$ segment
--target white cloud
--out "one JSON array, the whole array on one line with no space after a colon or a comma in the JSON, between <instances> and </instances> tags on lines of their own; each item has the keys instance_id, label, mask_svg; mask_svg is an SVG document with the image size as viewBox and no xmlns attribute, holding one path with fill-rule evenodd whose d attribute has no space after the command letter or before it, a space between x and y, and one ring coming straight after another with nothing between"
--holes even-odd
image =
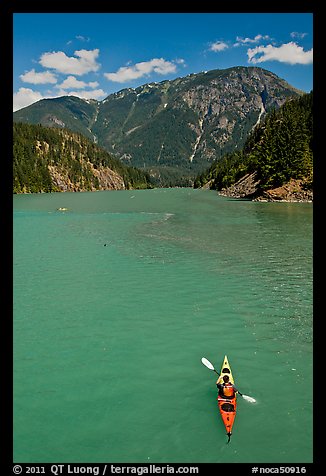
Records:
<instances>
[{"instance_id":1,"label":"white cloud","mask_svg":"<svg viewBox=\"0 0 326 476\"><path fill-rule=\"evenodd\" d=\"M71 92L71 94L77 96L81 98L88 99L101 99L107 96L107 93L102 89L99 89L95 90L85 91L75 92Z\"/></svg>"},{"instance_id":2,"label":"white cloud","mask_svg":"<svg viewBox=\"0 0 326 476\"><path fill-rule=\"evenodd\" d=\"M28 106L33 103L43 98L42 94L38 92L28 88L20 88L18 92L14 93L13 98L13 111L15 111Z\"/></svg>"},{"instance_id":3,"label":"white cloud","mask_svg":"<svg viewBox=\"0 0 326 476\"><path fill-rule=\"evenodd\" d=\"M92 90L72 91L66 92L68 91L62 89L58 91L58 96L75 96L84 99L101 99L107 96L108 94L102 89Z\"/></svg>"},{"instance_id":4,"label":"white cloud","mask_svg":"<svg viewBox=\"0 0 326 476\"><path fill-rule=\"evenodd\" d=\"M177 64L179 64L183 66L184 67L186 67L187 66L184 59L181 58L179 59L180 58L176 59L173 61Z\"/></svg>"},{"instance_id":5,"label":"white cloud","mask_svg":"<svg viewBox=\"0 0 326 476\"><path fill-rule=\"evenodd\" d=\"M90 40L90 38L88 37L86 37L82 35L76 35L73 40L69 40L66 44L67 45L71 45L75 39L76 40L83 42L89 42Z\"/></svg>"},{"instance_id":6,"label":"white cloud","mask_svg":"<svg viewBox=\"0 0 326 476\"><path fill-rule=\"evenodd\" d=\"M256 64L261 63L267 61L277 61L290 64L311 64L313 61L313 49L308 51L304 51L302 47L293 42L290 42L277 47L271 45L263 46L258 46L252 49L248 49L247 53L248 57L248 62Z\"/></svg>"},{"instance_id":7,"label":"white cloud","mask_svg":"<svg viewBox=\"0 0 326 476\"><path fill-rule=\"evenodd\" d=\"M36 72L34 68L32 70L25 73L19 76L22 81L27 83L36 84L45 84L50 83L54 84L57 82L57 78L52 72L48 71L40 72Z\"/></svg>"},{"instance_id":8,"label":"white cloud","mask_svg":"<svg viewBox=\"0 0 326 476\"><path fill-rule=\"evenodd\" d=\"M56 86L57 88L61 88L62 90L75 88L76 89L83 89L87 87L95 88L100 84L97 82L91 82L87 83L83 81L81 81L77 79L73 76L68 76L62 83Z\"/></svg>"},{"instance_id":9,"label":"white cloud","mask_svg":"<svg viewBox=\"0 0 326 476\"><path fill-rule=\"evenodd\" d=\"M305 37L307 34L308 33L303 33L297 32L293 31L295 32L291 32L290 35L293 38L297 38L301 39Z\"/></svg>"},{"instance_id":10,"label":"white cloud","mask_svg":"<svg viewBox=\"0 0 326 476\"><path fill-rule=\"evenodd\" d=\"M90 38L89 37L85 37L81 35L77 35L75 38L80 41L85 42L89 42L90 40Z\"/></svg>"},{"instance_id":11,"label":"white cloud","mask_svg":"<svg viewBox=\"0 0 326 476\"><path fill-rule=\"evenodd\" d=\"M271 38L267 35L263 35L259 34L254 37L255 38L250 38L248 37L244 38L237 36L236 39L236 43L232 46L237 46L251 44L258 43L259 41L266 40L270 39Z\"/></svg>"},{"instance_id":12,"label":"white cloud","mask_svg":"<svg viewBox=\"0 0 326 476\"><path fill-rule=\"evenodd\" d=\"M228 48L228 46L225 42L221 41L217 41L211 44L210 45L209 50L215 52L219 52L224 50Z\"/></svg>"},{"instance_id":13,"label":"white cloud","mask_svg":"<svg viewBox=\"0 0 326 476\"><path fill-rule=\"evenodd\" d=\"M176 71L176 64L173 62L167 61L162 58L155 58L151 60L146 62L139 62L132 66L128 66L119 68L117 72L109 73L104 73L104 75L107 79L111 81L123 83L131 80L140 78L154 72L162 75L172 73ZM180 64L184 61L179 59L180 60L175 61Z\"/></svg>"},{"instance_id":14,"label":"white cloud","mask_svg":"<svg viewBox=\"0 0 326 476\"><path fill-rule=\"evenodd\" d=\"M98 71L101 65L96 62L96 60L99 54L99 49L90 50L86 50L78 50L74 52L75 57L68 57L63 51L53 52L47 52L42 55L39 62L43 67L53 69L60 73L77 75L77 76L92 72Z\"/></svg>"},{"instance_id":15,"label":"white cloud","mask_svg":"<svg viewBox=\"0 0 326 476\"><path fill-rule=\"evenodd\" d=\"M91 88L95 88L100 85L99 84L97 81L95 81L87 83L87 86Z\"/></svg>"},{"instance_id":16,"label":"white cloud","mask_svg":"<svg viewBox=\"0 0 326 476\"><path fill-rule=\"evenodd\" d=\"M41 94L40 92L27 88L20 88L18 92L14 93L13 98L13 112L28 106L42 99L52 99L57 97L66 96L75 96L84 99L102 99L106 97L107 93L102 89L96 89L85 91L70 91L68 92L62 89L59 90L55 93L49 90L48 94Z\"/></svg>"}]
</instances>

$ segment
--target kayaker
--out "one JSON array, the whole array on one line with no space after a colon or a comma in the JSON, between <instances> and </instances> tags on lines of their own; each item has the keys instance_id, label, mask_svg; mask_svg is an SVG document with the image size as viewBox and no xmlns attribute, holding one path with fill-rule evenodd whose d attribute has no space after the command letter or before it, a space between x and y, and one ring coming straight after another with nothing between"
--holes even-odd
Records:
<instances>
[{"instance_id":1,"label":"kayaker","mask_svg":"<svg viewBox=\"0 0 326 476\"><path fill-rule=\"evenodd\" d=\"M216 384L219 391L219 396L225 398L230 399L234 398L235 394L238 393L241 397L242 395L234 385L229 381L229 376L224 374L223 379L223 383L219 383L219 378L216 383Z\"/></svg>"}]
</instances>

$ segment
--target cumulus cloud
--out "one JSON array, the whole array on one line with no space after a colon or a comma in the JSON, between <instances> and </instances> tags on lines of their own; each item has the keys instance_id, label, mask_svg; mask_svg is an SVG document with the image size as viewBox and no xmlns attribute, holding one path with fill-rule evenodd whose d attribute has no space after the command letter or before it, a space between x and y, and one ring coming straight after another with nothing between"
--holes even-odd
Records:
<instances>
[{"instance_id":1,"label":"cumulus cloud","mask_svg":"<svg viewBox=\"0 0 326 476\"><path fill-rule=\"evenodd\" d=\"M215 42L210 44L209 50L215 52L219 52L224 50L228 48L228 46L225 42L221 41L217 41Z\"/></svg>"},{"instance_id":2,"label":"cumulus cloud","mask_svg":"<svg viewBox=\"0 0 326 476\"><path fill-rule=\"evenodd\" d=\"M95 88L100 84L96 81L87 83L83 81L79 80L74 76L70 75L60 84L59 84L55 87L60 88L63 90L76 88L74 89L83 89L87 87L94 88Z\"/></svg>"},{"instance_id":3,"label":"cumulus cloud","mask_svg":"<svg viewBox=\"0 0 326 476\"><path fill-rule=\"evenodd\" d=\"M37 72L33 69L19 76L22 81L27 83L34 84L45 84L49 83L54 84L57 82L57 77L52 72L48 71L41 72Z\"/></svg>"},{"instance_id":4,"label":"cumulus cloud","mask_svg":"<svg viewBox=\"0 0 326 476\"><path fill-rule=\"evenodd\" d=\"M107 93L102 89L98 89L94 90L85 91L75 92L71 92L70 94L77 96L81 98L88 99L95 99L99 100L102 99L107 96Z\"/></svg>"},{"instance_id":5,"label":"cumulus cloud","mask_svg":"<svg viewBox=\"0 0 326 476\"><path fill-rule=\"evenodd\" d=\"M36 72L34 68L19 76L21 81L37 85L50 84L55 84L54 89L43 92L23 87L13 94L13 110L15 111L28 106L42 99L49 99L59 97L65 95L71 95L86 99L100 99L106 97L107 93L103 89L99 89L99 81L84 82L76 77L85 74L98 71L100 65L97 61L99 54L99 49L89 50L82 49L74 52L74 56L69 57L63 51L49 52L42 54L39 61L40 65L48 69L41 72ZM62 79L60 84L58 84L58 74L64 74L68 76ZM87 37L79 37L79 41L88 41Z\"/></svg>"},{"instance_id":6,"label":"cumulus cloud","mask_svg":"<svg viewBox=\"0 0 326 476\"><path fill-rule=\"evenodd\" d=\"M108 94L102 89L98 89L75 91L69 91L68 93L65 89L60 89L54 93L53 91L49 91L48 94L43 94L38 91L33 90L28 88L20 88L13 96L13 112L28 106L42 99L52 99L57 97L68 96L75 96L84 99L93 99L100 100L105 98Z\"/></svg>"},{"instance_id":7,"label":"cumulus cloud","mask_svg":"<svg viewBox=\"0 0 326 476\"><path fill-rule=\"evenodd\" d=\"M53 69L59 73L72 74L79 76L91 72L97 72L101 65L96 61L99 54L99 49L89 50L82 49L74 52L74 57L67 56L63 51L53 52L47 52L42 54L39 62L43 67Z\"/></svg>"},{"instance_id":8,"label":"cumulus cloud","mask_svg":"<svg viewBox=\"0 0 326 476\"><path fill-rule=\"evenodd\" d=\"M258 43L260 41L264 40L268 40L270 39L269 35L265 35L257 34L254 38L250 38L248 37L244 38L237 36L236 39L236 44L235 42L233 46L236 46L245 45Z\"/></svg>"},{"instance_id":9,"label":"cumulus cloud","mask_svg":"<svg viewBox=\"0 0 326 476\"><path fill-rule=\"evenodd\" d=\"M18 92L14 93L13 98L13 111L15 111L28 106L37 101L43 99L43 97L41 93L37 91L35 91L29 88L20 88Z\"/></svg>"},{"instance_id":10,"label":"cumulus cloud","mask_svg":"<svg viewBox=\"0 0 326 476\"><path fill-rule=\"evenodd\" d=\"M61 97L62 96L75 96L84 99L93 99L100 100L104 98L108 95L103 89L83 90L75 91L71 91L67 92L66 90L61 89L60 91L59 89L57 96Z\"/></svg>"},{"instance_id":11,"label":"cumulus cloud","mask_svg":"<svg viewBox=\"0 0 326 476\"><path fill-rule=\"evenodd\" d=\"M172 73L176 71L176 66L175 62L167 61L162 58L155 58L149 61L137 63L131 66L120 67L116 72L108 73L104 73L104 75L108 80L121 83L147 76L154 72L161 75L166 74ZM182 64L183 60L178 59L176 62Z\"/></svg>"},{"instance_id":12,"label":"cumulus cloud","mask_svg":"<svg viewBox=\"0 0 326 476\"><path fill-rule=\"evenodd\" d=\"M294 64L311 64L313 61L313 49L304 52L303 48L294 42L290 42L277 47L272 45L262 46L258 46L247 51L248 58L248 62L255 64L264 62L269 61L278 61L283 63Z\"/></svg>"}]
</instances>

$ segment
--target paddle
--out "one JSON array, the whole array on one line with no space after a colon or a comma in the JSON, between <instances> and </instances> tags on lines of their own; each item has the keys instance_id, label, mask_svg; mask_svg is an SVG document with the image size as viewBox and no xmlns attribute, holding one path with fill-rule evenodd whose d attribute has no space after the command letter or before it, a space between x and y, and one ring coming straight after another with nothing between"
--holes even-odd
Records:
<instances>
[{"instance_id":1,"label":"paddle","mask_svg":"<svg viewBox=\"0 0 326 476\"><path fill-rule=\"evenodd\" d=\"M207 359L203 357L201 360L201 361L208 369L212 370L219 375L220 375L216 370L211 362L207 360ZM247 401L251 403L256 403L256 400L252 397L242 394L238 391L239 395Z\"/></svg>"},{"instance_id":2,"label":"paddle","mask_svg":"<svg viewBox=\"0 0 326 476\"><path fill-rule=\"evenodd\" d=\"M203 357L201 360L204 365L211 370L212 370L218 374L216 375L220 375L216 370L212 364L207 359Z\"/></svg>"}]
</instances>

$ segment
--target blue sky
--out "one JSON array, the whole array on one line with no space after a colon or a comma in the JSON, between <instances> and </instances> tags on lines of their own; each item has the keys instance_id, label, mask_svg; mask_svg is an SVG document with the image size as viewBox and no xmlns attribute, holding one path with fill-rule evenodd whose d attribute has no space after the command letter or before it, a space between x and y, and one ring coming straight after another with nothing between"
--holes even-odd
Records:
<instances>
[{"instance_id":1,"label":"blue sky","mask_svg":"<svg viewBox=\"0 0 326 476\"><path fill-rule=\"evenodd\" d=\"M257 66L271 71L287 81L293 86L307 92L313 90L313 13L14 13L14 62L13 107L17 110L41 99L69 95L102 100L110 94L125 88L138 86L150 82L157 82L203 71L228 68L234 66Z\"/></svg>"}]
</instances>

